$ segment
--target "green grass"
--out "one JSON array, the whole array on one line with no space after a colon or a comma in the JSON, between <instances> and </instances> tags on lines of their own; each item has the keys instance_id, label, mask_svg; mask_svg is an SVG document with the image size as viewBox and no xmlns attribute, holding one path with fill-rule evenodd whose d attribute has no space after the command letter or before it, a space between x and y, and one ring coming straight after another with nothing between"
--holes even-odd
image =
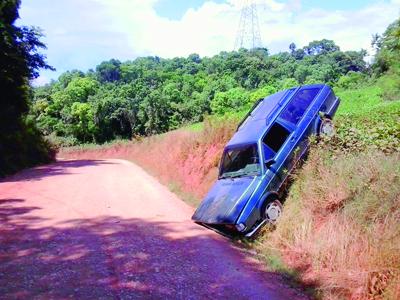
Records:
<instances>
[{"instance_id":1,"label":"green grass","mask_svg":"<svg viewBox=\"0 0 400 300\"><path fill-rule=\"evenodd\" d=\"M361 87L357 89L350 89L346 90L340 89L335 89L335 93L342 100L337 112L336 117L341 118L356 118L360 120L373 120L377 118L381 118L383 114L390 116L399 115L400 111L400 101L384 101L382 89L376 84L371 86Z\"/></svg>"},{"instance_id":2,"label":"green grass","mask_svg":"<svg viewBox=\"0 0 400 300\"><path fill-rule=\"evenodd\" d=\"M204 122L198 122L196 123L190 124L181 128L181 129L194 132L199 132L203 130L204 126Z\"/></svg>"},{"instance_id":3,"label":"green grass","mask_svg":"<svg viewBox=\"0 0 400 300\"><path fill-rule=\"evenodd\" d=\"M370 112L375 108L382 105L383 103L381 95L382 93L381 89L378 86L374 85L357 89L334 89L335 93L341 100L341 102L337 112L337 116L362 115L368 114Z\"/></svg>"}]
</instances>

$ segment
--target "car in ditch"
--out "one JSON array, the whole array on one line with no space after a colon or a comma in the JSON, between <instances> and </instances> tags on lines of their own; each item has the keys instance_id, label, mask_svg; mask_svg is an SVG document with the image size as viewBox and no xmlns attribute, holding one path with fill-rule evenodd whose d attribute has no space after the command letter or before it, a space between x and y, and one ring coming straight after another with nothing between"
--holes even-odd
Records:
<instances>
[{"instance_id":1,"label":"car in ditch","mask_svg":"<svg viewBox=\"0 0 400 300\"><path fill-rule=\"evenodd\" d=\"M309 147L309 136L314 135L332 135L334 131L332 119L339 105L340 101L329 86L324 84L314 84L301 86L281 91L258 101L238 126L237 130L229 142L225 146L220 163L218 179L198 207L192 217L195 222L224 234L252 236L266 223L276 223L282 212L282 201L290 175L295 167L305 156Z\"/></svg>"}]
</instances>

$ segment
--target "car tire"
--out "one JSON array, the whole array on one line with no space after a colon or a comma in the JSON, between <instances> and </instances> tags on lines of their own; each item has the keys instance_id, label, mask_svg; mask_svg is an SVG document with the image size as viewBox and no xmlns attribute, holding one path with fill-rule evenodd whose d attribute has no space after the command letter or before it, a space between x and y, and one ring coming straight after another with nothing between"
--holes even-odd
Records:
<instances>
[{"instance_id":1,"label":"car tire","mask_svg":"<svg viewBox=\"0 0 400 300\"><path fill-rule=\"evenodd\" d=\"M277 198L269 200L264 207L264 218L268 223L272 224L276 224L278 221L282 213L283 207L281 203Z\"/></svg>"},{"instance_id":2,"label":"car tire","mask_svg":"<svg viewBox=\"0 0 400 300\"><path fill-rule=\"evenodd\" d=\"M335 128L333 123L332 120L331 120L327 118L323 118L318 131L319 136L330 137L332 137L335 133Z\"/></svg>"}]
</instances>

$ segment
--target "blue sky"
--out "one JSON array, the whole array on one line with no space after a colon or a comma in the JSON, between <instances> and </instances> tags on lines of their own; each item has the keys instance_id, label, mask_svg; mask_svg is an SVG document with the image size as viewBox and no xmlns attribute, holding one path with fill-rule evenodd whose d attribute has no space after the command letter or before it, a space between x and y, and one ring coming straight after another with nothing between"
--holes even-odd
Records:
<instances>
[{"instance_id":1,"label":"blue sky","mask_svg":"<svg viewBox=\"0 0 400 300\"><path fill-rule=\"evenodd\" d=\"M22 0L19 24L40 26L45 35L43 39L48 48L45 52L48 58L48 63L56 68L56 72L44 71L35 84L42 84L56 78L64 71L78 69L85 71L110 58L116 58L122 61L133 59L139 56L154 55L165 57L186 56L192 53L198 53L203 56L211 56L223 51L233 50L240 14L241 0L56 0ZM371 34L382 33L387 26L400 16L400 0L352 0L342 1L292 0L287 1L275 0L257 0L261 34L264 46L274 53L287 50L289 44L294 41L299 48L313 40L325 38L332 39L344 50L354 50L367 49L372 54L370 47Z\"/></svg>"}]
</instances>

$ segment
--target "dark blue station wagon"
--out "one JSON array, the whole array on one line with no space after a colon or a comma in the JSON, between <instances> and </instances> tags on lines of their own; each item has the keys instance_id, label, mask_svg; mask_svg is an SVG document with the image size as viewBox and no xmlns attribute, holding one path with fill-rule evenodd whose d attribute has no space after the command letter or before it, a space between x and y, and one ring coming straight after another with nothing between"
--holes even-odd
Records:
<instances>
[{"instance_id":1,"label":"dark blue station wagon","mask_svg":"<svg viewBox=\"0 0 400 300\"><path fill-rule=\"evenodd\" d=\"M334 131L332 120L340 101L329 86L321 84L296 87L276 93L258 101L239 125L237 131L225 147L220 164L218 179L199 206L192 217L195 222L210 228L226 234L240 234L249 237L258 231L265 223L275 223L282 212L282 206L281 201L289 175L299 161L303 158L309 147L309 135L332 135Z\"/></svg>"}]
</instances>

